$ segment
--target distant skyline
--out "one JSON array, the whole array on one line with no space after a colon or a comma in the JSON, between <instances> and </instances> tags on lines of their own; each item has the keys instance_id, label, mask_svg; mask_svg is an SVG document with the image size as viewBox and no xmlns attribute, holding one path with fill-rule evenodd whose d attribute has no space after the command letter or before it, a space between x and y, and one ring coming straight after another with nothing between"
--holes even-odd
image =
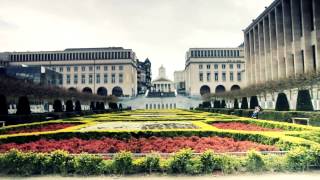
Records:
<instances>
[{"instance_id":1,"label":"distant skyline","mask_svg":"<svg viewBox=\"0 0 320 180\"><path fill-rule=\"evenodd\" d=\"M0 52L9 51L31 51L62 50L68 48L107 47L118 47L131 48L136 52L137 58L143 61L148 57L152 64L153 80L158 76L158 68L162 65L166 68L167 76L172 79L174 70L183 70L185 65L185 53L189 48L198 47L235 47L243 43L243 30L268 6L274 1L271 0L159 0L53 0L0 0Z\"/></svg>"}]
</instances>

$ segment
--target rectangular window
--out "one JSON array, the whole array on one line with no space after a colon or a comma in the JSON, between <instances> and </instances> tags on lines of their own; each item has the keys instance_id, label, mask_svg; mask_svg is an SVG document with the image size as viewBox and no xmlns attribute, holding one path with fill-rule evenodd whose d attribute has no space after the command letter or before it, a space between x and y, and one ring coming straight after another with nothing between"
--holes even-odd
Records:
<instances>
[{"instance_id":1,"label":"rectangular window","mask_svg":"<svg viewBox=\"0 0 320 180\"><path fill-rule=\"evenodd\" d=\"M207 82L210 82L211 80L211 73L209 71L207 74Z\"/></svg>"},{"instance_id":2,"label":"rectangular window","mask_svg":"<svg viewBox=\"0 0 320 180\"><path fill-rule=\"evenodd\" d=\"M89 66L89 71L93 71L93 66Z\"/></svg>"},{"instance_id":3,"label":"rectangular window","mask_svg":"<svg viewBox=\"0 0 320 180\"><path fill-rule=\"evenodd\" d=\"M89 84L92 84L93 82L93 75L91 74L89 74Z\"/></svg>"},{"instance_id":4,"label":"rectangular window","mask_svg":"<svg viewBox=\"0 0 320 180\"><path fill-rule=\"evenodd\" d=\"M107 71L108 70L108 66L104 66L104 71Z\"/></svg>"},{"instance_id":5,"label":"rectangular window","mask_svg":"<svg viewBox=\"0 0 320 180\"><path fill-rule=\"evenodd\" d=\"M119 70L123 70L123 66L121 64L119 67Z\"/></svg>"},{"instance_id":6,"label":"rectangular window","mask_svg":"<svg viewBox=\"0 0 320 180\"><path fill-rule=\"evenodd\" d=\"M108 74L104 74L104 82L105 84L108 83Z\"/></svg>"},{"instance_id":7,"label":"rectangular window","mask_svg":"<svg viewBox=\"0 0 320 180\"><path fill-rule=\"evenodd\" d=\"M96 83L99 84L100 84L100 74L96 74Z\"/></svg>"},{"instance_id":8,"label":"rectangular window","mask_svg":"<svg viewBox=\"0 0 320 180\"><path fill-rule=\"evenodd\" d=\"M70 68L71 70L70 66L67 66L66 70L67 68L67 72L70 72Z\"/></svg>"},{"instance_id":9,"label":"rectangular window","mask_svg":"<svg viewBox=\"0 0 320 180\"><path fill-rule=\"evenodd\" d=\"M78 72L78 66L74 66L74 72Z\"/></svg>"},{"instance_id":10,"label":"rectangular window","mask_svg":"<svg viewBox=\"0 0 320 180\"><path fill-rule=\"evenodd\" d=\"M74 84L78 84L78 75L76 74L74 74Z\"/></svg>"},{"instance_id":11,"label":"rectangular window","mask_svg":"<svg viewBox=\"0 0 320 180\"><path fill-rule=\"evenodd\" d=\"M63 67L60 67L59 70L61 72L63 72Z\"/></svg>"},{"instance_id":12,"label":"rectangular window","mask_svg":"<svg viewBox=\"0 0 320 180\"><path fill-rule=\"evenodd\" d=\"M224 64L222 64L222 69L226 69L226 65Z\"/></svg>"},{"instance_id":13,"label":"rectangular window","mask_svg":"<svg viewBox=\"0 0 320 180\"><path fill-rule=\"evenodd\" d=\"M211 67L211 65L207 65L207 69L210 69Z\"/></svg>"},{"instance_id":14,"label":"rectangular window","mask_svg":"<svg viewBox=\"0 0 320 180\"><path fill-rule=\"evenodd\" d=\"M112 71L116 70L115 69L115 66L112 66Z\"/></svg>"},{"instance_id":15,"label":"rectangular window","mask_svg":"<svg viewBox=\"0 0 320 180\"><path fill-rule=\"evenodd\" d=\"M237 64L237 68L240 69L241 69L241 64Z\"/></svg>"},{"instance_id":16,"label":"rectangular window","mask_svg":"<svg viewBox=\"0 0 320 180\"><path fill-rule=\"evenodd\" d=\"M116 82L115 78L115 74L112 74L112 76L111 83L115 83Z\"/></svg>"},{"instance_id":17,"label":"rectangular window","mask_svg":"<svg viewBox=\"0 0 320 180\"><path fill-rule=\"evenodd\" d=\"M84 74L82 74L81 78L81 82L82 84L86 84L86 78Z\"/></svg>"},{"instance_id":18,"label":"rectangular window","mask_svg":"<svg viewBox=\"0 0 320 180\"><path fill-rule=\"evenodd\" d=\"M230 72L230 81L234 81L234 73L232 72Z\"/></svg>"},{"instance_id":19,"label":"rectangular window","mask_svg":"<svg viewBox=\"0 0 320 180\"><path fill-rule=\"evenodd\" d=\"M214 75L215 77L215 81L219 81L218 71L217 73L216 71Z\"/></svg>"},{"instance_id":20,"label":"rectangular window","mask_svg":"<svg viewBox=\"0 0 320 180\"><path fill-rule=\"evenodd\" d=\"M229 68L232 69L233 69L234 65L233 67L233 64L229 64Z\"/></svg>"},{"instance_id":21,"label":"rectangular window","mask_svg":"<svg viewBox=\"0 0 320 180\"><path fill-rule=\"evenodd\" d=\"M222 80L225 81L226 81L226 73L224 71L222 74Z\"/></svg>"},{"instance_id":22,"label":"rectangular window","mask_svg":"<svg viewBox=\"0 0 320 180\"><path fill-rule=\"evenodd\" d=\"M52 70L55 71L56 71L56 67L52 67Z\"/></svg>"},{"instance_id":23,"label":"rectangular window","mask_svg":"<svg viewBox=\"0 0 320 180\"><path fill-rule=\"evenodd\" d=\"M214 64L214 69L218 69L218 64Z\"/></svg>"},{"instance_id":24,"label":"rectangular window","mask_svg":"<svg viewBox=\"0 0 320 180\"><path fill-rule=\"evenodd\" d=\"M199 76L199 81L203 82L203 73L200 73Z\"/></svg>"},{"instance_id":25,"label":"rectangular window","mask_svg":"<svg viewBox=\"0 0 320 180\"><path fill-rule=\"evenodd\" d=\"M86 71L86 66L82 66L81 69L82 71Z\"/></svg>"},{"instance_id":26,"label":"rectangular window","mask_svg":"<svg viewBox=\"0 0 320 180\"><path fill-rule=\"evenodd\" d=\"M203 65L199 65L199 69L203 69Z\"/></svg>"},{"instance_id":27,"label":"rectangular window","mask_svg":"<svg viewBox=\"0 0 320 180\"><path fill-rule=\"evenodd\" d=\"M66 76L66 83L68 84L72 83L70 81L70 75L68 73Z\"/></svg>"},{"instance_id":28,"label":"rectangular window","mask_svg":"<svg viewBox=\"0 0 320 180\"><path fill-rule=\"evenodd\" d=\"M237 75L237 80L240 81L242 80L241 73L242 72L238 72Z\"/></svg>"},{"instance_id":29,"label":"rectangular window","mask_svg":"<svg viewBox=\"0 0 320 180\"><path fill-rule=\"evenodd\" d=\"M99 71L100 71L100 66L98 66L100 65L96 66L96 70Z\"/></svg>"},{"instance_id":30,"label":"rectangular window","mask_svg":"<svg viewBox=\"0 0 320 180\"><path fill-rule=\"evenodd\" d=\"M119 74L119 83L123 83L123 74Z\"/></svg>"}]
</instances>

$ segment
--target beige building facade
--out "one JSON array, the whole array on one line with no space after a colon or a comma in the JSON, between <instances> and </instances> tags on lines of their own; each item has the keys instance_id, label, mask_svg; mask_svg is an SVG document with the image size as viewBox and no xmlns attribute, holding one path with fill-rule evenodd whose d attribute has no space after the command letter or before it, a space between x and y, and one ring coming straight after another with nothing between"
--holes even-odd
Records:
<instances>
[{"instance_id":1,"label":"beige building facade","mask_svg":"<svg viewBox=\"0 0 320 180\"><path fill-rule=\"evenodd\" d=\"M41 65L63 74L63 81L59 83L63 87L70 90L77 90L81 92L93 93L103 95L115 95L119 97L128 96L135 96L137 92L137 73L135 53L130 49L118 48L112 47L110 48L90 48L68 49L61 51L22 52L10 52L9 55L10 65Z\"/></svg>"},{"instance_id":2,"label":"beige building facade","mask_svg":"<svg viewBox=\"0 0 320 180\"><path fill-rule=\"evenodd\" d=\"M186 64L184 72L186 94L190 96L201 96L210 93L216 93L233 90L237 90L242 88L245 84L245 66L243 46L242 48L241 46L237 48L191 48L186 54Z\"/></svg>"}]
</instances>

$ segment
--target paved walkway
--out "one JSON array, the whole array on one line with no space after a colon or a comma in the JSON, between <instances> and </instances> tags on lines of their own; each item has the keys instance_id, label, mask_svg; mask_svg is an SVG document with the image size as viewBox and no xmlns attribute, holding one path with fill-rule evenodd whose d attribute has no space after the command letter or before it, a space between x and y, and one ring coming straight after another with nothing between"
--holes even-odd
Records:
<instances>
[{"instance_id":1,"label":"paved walkway","mask_svg":"<svg viewBox=\"0 0 320 180\"><path fill-rule=\"evenodd\" d=\"M280 174L268 174L258 175L246 174L226 176L172 176L150 175L152 176L143 175L137 176L139 175L120 177L115 176L113 177L109 176L91 177L70 177L50 176L28 177L29 178L15 177L0 177L1 180L21 179L34 180L44 180L42 179L51 180L68 179L73 180L80 179L97 180L101 179L120 180L168 180L166 179L173 180L213 180L211 179L218 180L319 180L320 178L320 171L313 171L315 172L302 173L298 173L288 174L284 173Z\"/></svg>"}]
</instances>

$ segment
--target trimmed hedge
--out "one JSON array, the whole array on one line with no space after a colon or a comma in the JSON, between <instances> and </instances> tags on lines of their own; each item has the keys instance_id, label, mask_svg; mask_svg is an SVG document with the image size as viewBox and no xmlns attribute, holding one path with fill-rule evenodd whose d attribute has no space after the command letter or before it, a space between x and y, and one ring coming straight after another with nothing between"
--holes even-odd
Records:
<instances>
[{"instance_id":1,"label":"trimmed hedge","mask_svg":"<svg viewBox=\"0 0 320 180\"><path fill-rule=\"evenodd\" d=\"M278 111L289 111L290 109L289 103L287 97L285 93L279 93L277 98L275 110Z\"/></svg>"},{"instance_id":2,"label":"trimmed hedge","mask_svg":"<svg viewBox=\"0 0 320 180\"><path fill-rule=\"evenodd\" d=\"M298 111L312 111L314 110L311 100L311 98L309 90L300 90L299 89L298 94L296 109Z\"/></svg>"}]
</instances>

